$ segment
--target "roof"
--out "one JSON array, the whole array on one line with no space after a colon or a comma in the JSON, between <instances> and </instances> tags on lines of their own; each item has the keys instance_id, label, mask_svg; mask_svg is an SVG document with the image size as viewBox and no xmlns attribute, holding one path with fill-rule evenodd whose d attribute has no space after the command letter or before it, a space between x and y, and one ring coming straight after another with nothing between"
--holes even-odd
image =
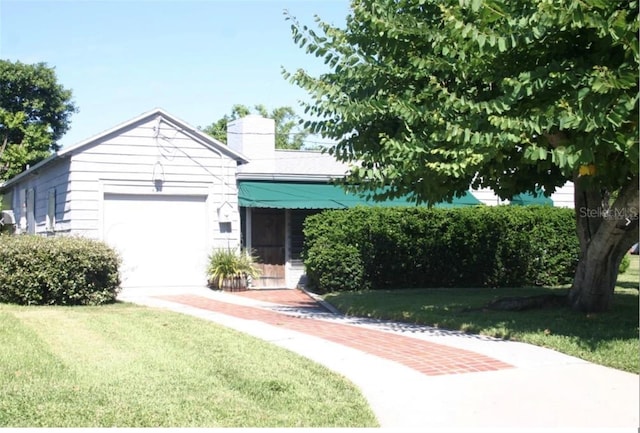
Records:
<instances>
[{"instance_id":1,"label":"roof","mask_svg":"<svg viewBox=\"0 0 640 433\"><path fill-rule=\"evenodd\" d=\"M369 200L357 194L348 193L339 185L327 183L255 181L239 181L238 192L239 205L245 207L275 208L286 209L341 209L359 206L396 207L415 207L416 203L404 198L392 199L379 202ZM483 204L468 192L464 197L456 198L451 202L436 203L435 207L455 207Z\"/></svg>"},{"instance_id":2,"label":"roof","mask_svg":"<svg viewBox=\"0 0 640 433\"><path fill-rule=\"evenodd\" d=\"M141 121L155 117L161 116L163 120L171 124L178 129L198 142L217 151L221 152L241 163L247 163L248 159L239 153L235 152L229 148L223 143L200 131L186 122L168 113L159 107L138 116L71 146L64 148L19 174L1 184L0 189L1 190L17 182L31 173L48 165L57 159L70 156L75 153L80 152L86 148L97 143L108 136L130 127Z\"/></svg>"},{"instance_id":3,"label":"roof","mask_svg":"<svg viewBox=\"0 0 640 433\"><path fill-rule=\"evenodd\" d=\"M238 180L262 180L328 181L332 179L344 177L349 170L349 164L337 161L333 155L319 151L287 150L276 149L272 159L251 159L249 163L238 167Z\"/></svg>"}]
</instances>

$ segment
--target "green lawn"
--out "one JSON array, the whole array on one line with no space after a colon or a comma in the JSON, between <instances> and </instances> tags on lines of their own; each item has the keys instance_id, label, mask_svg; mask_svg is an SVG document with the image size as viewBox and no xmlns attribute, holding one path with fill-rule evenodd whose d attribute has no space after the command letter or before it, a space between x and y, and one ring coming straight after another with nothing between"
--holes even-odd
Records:
<instances>
[{"instance_id":1,"label":"green lawn","mask_svg":"<svg viewBox=\"0 0 640 433\"><path fill-rule=\"evenodd\" d=\"M419 289L386 291L342 292L331 293L324 296L325 300L349 315L410 322L525 342L549 348L596 363L635 373L639 373L639 300L638 296L639 272L638 256L631 256L631 264L627 272L619 277L613 306L610 312L599 314L585 314L574 312L564 307L518 312L496 311L482 311L462 312L466 308L478 308L490 301L502 297L555 293L565 294L567 289L531 288L503 289Z\"/></svg>"},{"instance_id":2,"label":"green lawn","mask_svg":"<svg viewBox=\"0 0 640 433\"><path fill-rule=\"evenodd\" d=\"M202 320L174 313L121 303L102 307L23 307L0 303L0 426L5 427L377 427L375 418L361 394L350 382L324 368L290 352L262 341Z\"/></svg>"}]
</instances>

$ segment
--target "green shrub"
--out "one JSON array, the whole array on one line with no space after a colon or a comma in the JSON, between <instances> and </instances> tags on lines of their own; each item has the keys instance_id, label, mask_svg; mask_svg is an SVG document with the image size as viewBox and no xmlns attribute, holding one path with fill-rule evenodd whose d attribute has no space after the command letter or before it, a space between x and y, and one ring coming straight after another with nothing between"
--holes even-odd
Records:
<instances>
[{"instance_id":1,"label":"green shrub","mask_svg":"<svg viewBox=\"0 0 640 433\"><path fill-rule=\"evenodd\" d=\"M549 207L480 206L465 208L443 209L415 208L360 208L324 212L307 218L304 225L305 245L303 256L310 288L323 291L337 290L410 288L425 287L501 287L531 285L559 285L568 283L572 280L579 253L573 210ZM358 272L351 267L362 266Z\"/></svg>"},{"instance_id":2,"label":"green shrub","mask_svg":"<svg viewBox=\"0 0 640 433\"><path fill-rule=\"evenodd\" d=\"M325 250L316 257L314 257L315 252L311 250L308 261L309 265L307 272L307 288L320 292L343 291L366 289L369 287L368 283L364 278L364 272L363 265L356 247L349 245L339 244Z\"/></svg>"},{"instance_id":3,"label":"green shrub","mask_svg":"<svg viewBox=\"0 0 640 433\"><path fill-rule=\"evenodd\" d=\"M208 283L209 287L215 289L246 289L248 284L248 278L254 278L259 276L259 270L254 263L256 259L245 250L238 251L229 249L215 249L209 257L209 263L207 271Z\"/></svg>"},{"instance_id":4,"label":"green shrub","mask_svg":"<svg viewBox=\"0 0 640 433\"><path fill-rule=\"evenodd\" d=\"M116 252L103 242L77 237L47 237L27 235L18 236L0 236L0 250L2 254L0 261L0 302L28 305L96 305L114 302L120 289L120 281L118 271L120 260Z\"/></svg>"}]
</instances>

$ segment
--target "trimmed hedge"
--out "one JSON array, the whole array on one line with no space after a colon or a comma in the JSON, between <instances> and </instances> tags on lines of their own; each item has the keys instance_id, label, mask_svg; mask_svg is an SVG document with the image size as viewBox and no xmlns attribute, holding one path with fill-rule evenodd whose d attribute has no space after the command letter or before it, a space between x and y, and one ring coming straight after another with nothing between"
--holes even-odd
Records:
<instances>
[{"instance_id":1,"label":"trimmed hedge","mask_svg":"<svg viewBox=\"0 0 640 433\"><path fill-rule=\"evenodd\" d=\"M77 237L47 237L27 235L0 236L0 302L28 305L96 305L114 302L120 289L120 281L118 271L120 259L116 252L104 243L99 241Z\"/></svg>"},{"instance_id":2,"label":"trimmed hedge","mask_svg":"<svg viewBox=\"0 0 640 433\"><path fill-rule=\"evenodd\" d=\"M304 225L305 245L303 256L309 288L320 292L346 290L440 287L509 287L533 285L559 285L571 282L578 261L579 249L573 210L549 207L479 206L479 207L446 209L428 208L360 208L326 211L307 218Z\"/></svg>"}]
</instances>

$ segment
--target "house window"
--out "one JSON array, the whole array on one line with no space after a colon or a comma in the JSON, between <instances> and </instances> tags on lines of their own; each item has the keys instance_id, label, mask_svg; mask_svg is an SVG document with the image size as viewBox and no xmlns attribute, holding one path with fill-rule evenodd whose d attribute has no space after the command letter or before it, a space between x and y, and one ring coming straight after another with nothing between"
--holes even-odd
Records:
<instances>
[{"instance_id":1,"label":"house window","mask_svg":"<svg viewBox=\"0 0 640 433\"><path fill-rule=\"evenodd\" d=\"M47 204L46 227L47 231L54 231L56 222L55 212L56 206L56 193L55 189L50 189L49 191Z\"/></svg>"}]
</instances>

